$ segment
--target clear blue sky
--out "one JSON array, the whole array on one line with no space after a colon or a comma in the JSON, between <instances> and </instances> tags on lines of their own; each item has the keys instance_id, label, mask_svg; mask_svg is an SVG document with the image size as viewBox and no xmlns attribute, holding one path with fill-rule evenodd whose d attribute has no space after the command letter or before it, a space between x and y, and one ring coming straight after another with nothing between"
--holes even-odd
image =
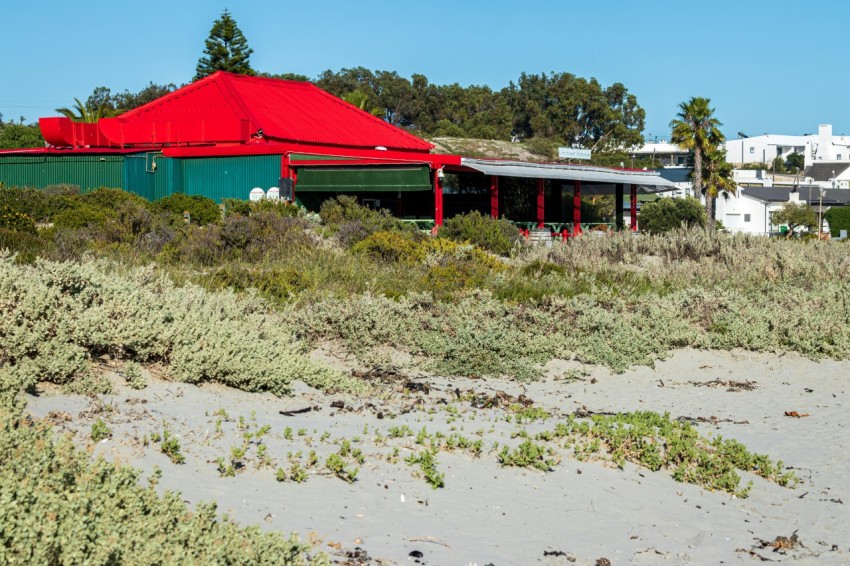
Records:
<instances>
[{"instance_id":1,"label":"clear blue sky","mask_svg":"<svg viewBox=\"0 0 850 566\"><path fill-rule=\"evenodd\" d=\"M626 0L564 1L444 0L422 1L154 0L137 2L3 0L0 66L0 110L7 121L23 115L28 123L55 113L55 107L72 105L74 96L84 100L96 86L107 86L115 92L141 90L148 82L181 84L191 79L212 23L227 6L254 50L251 62L255 69L273 73L292 72L314 77L324 70L358 66L426 75L432 83L485 84L499 90L522 73L565 72L599 80L604 86L621 81L647 112L645 136L666 137L678 103L692 96L709 96L728 138L741 131L753 136L764 133L799 134L816 131L819 123L832 123L836 134L850 133L850 52L850 3L845 0L777 0L645 1Z\"/></svg>"}]
</instances>

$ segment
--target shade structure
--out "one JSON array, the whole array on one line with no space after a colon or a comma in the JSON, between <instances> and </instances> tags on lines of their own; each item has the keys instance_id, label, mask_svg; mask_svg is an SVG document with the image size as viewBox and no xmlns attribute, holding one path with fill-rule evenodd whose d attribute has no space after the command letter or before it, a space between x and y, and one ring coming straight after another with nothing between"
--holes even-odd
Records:
<instances>
[{"instance_id":1,"label":"shade structure","mask_svg":"<svg viewBox=\"0 0 850 566\"><path fill-rule=\"evenodd\" d=\"M587 182L591 183L635 185L642 187L645 192L663 192L677 190L676 186L653 171L626 170L587 166L581 166L557 164L542 164L514 161L485 160L465 157L461 159L461 166L489 175L507 177L513 177Z\"/></svg>"},{"instance_id":2,"label":"shade structure","mask_svg":"<svg viewBox=\"0 0 850 566\"><path fill-rule=\"evenodd\" d=\"M419 191L432 190L429 166L400 167L385 166L381 167L299 167L297 186L299 191L318 192L352 192Z\"/></svg>"}]
</instances>

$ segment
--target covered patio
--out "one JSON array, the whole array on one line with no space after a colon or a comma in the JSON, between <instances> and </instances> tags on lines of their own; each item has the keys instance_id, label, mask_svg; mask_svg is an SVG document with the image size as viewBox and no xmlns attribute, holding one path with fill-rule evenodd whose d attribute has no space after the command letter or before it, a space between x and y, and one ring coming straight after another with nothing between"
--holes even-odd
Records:
<instances>
[{"instance_id":1,"label":"covered patio","mask_svg":"<svg viewBox=\"0 0 850 566\"><path fill-rule=\"evenodd\" d=\"M530 196L533 200L533 217L526 219L513 219L527 235L529 229L546 230L565 238L580 235L582 230L581 196L614 195L615 229L626 229L622 204L627 190L629 195L629 229L637 231L638 195L655 195L663 192L676 190L675 186L654 171L562 164L544 164L514 161L505 161L462 157L458 167L447 166L444 171L451 172L480 174L489 178L489 214L494 218L498 218L504 214L503 204L500 198L500 186L508 179L529 179L535 182ZM442 225L442 187L436 182L435 199L435 224ZM573 195L567 202L562 199L565 193ZM545 194L549 184L549 197ZM559 205L568 202L567 206Z\"/></svg>"},{"instance_id":2,"label":"covered patio","mask_svg":"<svg viewBox=\"0 0 850 566\"><path fill-rule=\"evenodd\" d=\"M442 226L446 216L478 210L495 218L504 217L506 208L500 188L513 181L533 182L521 196L529 205L520 217L509 218L527 235L532 230L546 230L565 239L583 233L581 204L583 196L613 195L616 203L623 203L627 190L629 195L629 229L637 231L638 197L676 190L676 186L653 171L561 164L550 164L470 158L430 153L426 158L413 160L406 156L388 154L382 158L333 159L291 155L291 159L284 158L285 168L282 177L292 179L292 187L300 203L317 210L322 200L341 194L355 194L362 204L388 210L397 217L416 223L419 227ZM472 176L478 189L459 198L445 182L448 175ZM615 206L614 229L625 229L624 206Z\"/></svg>"}]
</instances>

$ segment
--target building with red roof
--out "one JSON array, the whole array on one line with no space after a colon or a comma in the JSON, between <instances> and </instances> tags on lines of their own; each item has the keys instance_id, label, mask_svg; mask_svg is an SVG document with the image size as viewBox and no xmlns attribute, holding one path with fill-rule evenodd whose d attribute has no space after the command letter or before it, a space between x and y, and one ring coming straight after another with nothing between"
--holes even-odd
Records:
<instances>
[{"instance_id":1,"label":"building with red roof","mask_svg":"<svg viewBox=\"0 0 850 566\"><path fill-rule=\"evenodd\" d=\"M0 152L0 180L8 185L43 187L54 184L75 184L85 191L104 186L121 188L153 200L175 193L198 194L220 201L225 198L246 199L258 190L278 189L280 195L316 210L324 199L343 193L356 194L363 204L389 209L396 215L413 218L432 218L437 225L443 224L443 172L477 174L484 181L483 196L474 206L499 216L499 176L525 177L538 180L534 188L537 226L543 227L548 198L550 212L561 218L566 208L560 190L567 180L573 196L571 220L577 226L581 182L615 185L621 196L624 185L631 184L633 196L639 187L655 187L665 184L656 174L579 166L490 162L432 153L433 145L324 91L310 83L239 75L219 71L129 112L93 123L75 122L66 117L44 117L38 121L48 147Z\"/></svg>"}]
</instances>

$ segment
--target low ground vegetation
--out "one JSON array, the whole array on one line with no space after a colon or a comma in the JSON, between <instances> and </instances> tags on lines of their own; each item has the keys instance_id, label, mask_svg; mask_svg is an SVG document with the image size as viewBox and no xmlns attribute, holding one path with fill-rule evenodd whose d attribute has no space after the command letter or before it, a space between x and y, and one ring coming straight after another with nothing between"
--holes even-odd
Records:
<instances>
[{"instance_id":1,"label":"low ground vegetation","mask_svg":"<svg viewBox=\"0 0 850 566\"><path fill-rule=\"evenodd\" d=\"M177 493L167 492L160 497L156 492L157 476L151 477L147 487L140 486L140 472L108 463L102 459L92 460L67 437L56 438L48 426L0 409L0 527L4 543L0 549L0 561L9 564L69 564L73 563L136 564L190 563L225 564L330 564L324 555L308 555L309 547L294 536L285 537L277 533L264 533L257 527L241 528L218 515L215 504L199 504L194 511L190 510ZM96 442L112 434L99 418L91 432L91 439Z\"/></svg>"},{"instance_id":2,"label":"low ground vegetation","mask_svg":"<svg viewBox=\"0 0 850 566\"><path fill-rule=\"evenodd\" d=\"M812 357L850 357L849 316L841 306L850 286L850 264L844 243L784 241L679 228L663 234L617 234L580 238L549 248L525 248L504 223L475 213L449 220L442 237L425 236L386 214L363 208L348 196L324 202L319 220L288 204L230 203L227 214L203 225L185 223L182 214L116 190L104 189L81 195L65 186L43 191L0 188L0 204L13 214L29 216L40 228L0 229L0 243L15 252L0 259L4 330L12 345L0 359L0 372L12 368L25 388L39 378L64 383L84 374L92 357L106 355L130 361L167 363L176 378L192 382L212 380L248 389L285 393L291 380L299 377L324 388L351 385L305 359L310 346L329 340L339 342L364 361L375 361L375 349L390 346L420 357L431 370L450 375L499 375L527 380L539 375L542 362L558 357L606 365L620 372L632 364L651 364L676 347L743 348L759 351L790 350ZM208 353L196 344L234 344L236 336L260 336ZM84 322L86 333L63 326L66 316ZM26 340L13 326L17 316L27 322ZM270 356L253 356L252 351L275 352Z\"/></svg>"},{"instance_id":3,"label":"low ground vegetation","mask_svg":"<svg viewBox=\"0 0 850 566\"><path fill-rule=\"evenodd\" d=\"M190 512L174 493L159 498L153 489L138 486L139 472L89 459L66 439L55 439L48 429L21 416L20 392L47 381L78 393L106 394L112 386L97 364L112 363L129 387L144 389L149 366L161 367L169 379L191 383L215 382L249 391L288 394L295 379L326 391L374 392L366 378L340 373L308 357L309 350L330 342L365 365L384 360L387 348L411 355L417 364L442 375L497 376L523 380L538 378L544 363L557 357L623 369L635 364L651 364L677 347L794 351L813 358L850 358L850 313L844 306L850 291L850 261L845 243L765 239L671 226L664 234L615 233L574 239L550 248L528 248L505 223L474 214L449 220L441 236L425 235L385 214L363 208L345 196L326 202L319 217L280 203L226 203L224 209L196 197L150 204L122 191L104 189L81 195L71 186L39 191L0 187L0 357L0 411L4 412L0 448L0 523L6 543L0 554L10 562L118 562L130 555L143 562L169 561L305 563L307 548L296 540L239 528L218 519L213 505ZM566 421L545 431L546 412L527 409L512 415L518 425L535 422L535 433L519 429L516 440L488 451L503 465L549 470L565 456L668 470L678 480L743 496L739 471L751 472L786 486L795 481L779 464L730 440L699 438L691 427L652 412ZM339 439L335 452L320 458L313 449L276 461L267 453L263 430L246 427L243 441L214 463L222 476L236 475L248 465L275 470L277 480L299 482L318 472L355 483L365 455L347 439ZM446 484L438 455L457 451L478 459L487 450L479 439L398 428L385 432L412 450L403 461L435 490ZM179 442L166 423L152 440L175 466L186 460ZM108 440L112 432L106 420L98 420L86 431L87 443ZM84 525L75 520L83 507L92 519ZM384 459L399 463L398 445Z\"/></svg>"}]
</instances>

